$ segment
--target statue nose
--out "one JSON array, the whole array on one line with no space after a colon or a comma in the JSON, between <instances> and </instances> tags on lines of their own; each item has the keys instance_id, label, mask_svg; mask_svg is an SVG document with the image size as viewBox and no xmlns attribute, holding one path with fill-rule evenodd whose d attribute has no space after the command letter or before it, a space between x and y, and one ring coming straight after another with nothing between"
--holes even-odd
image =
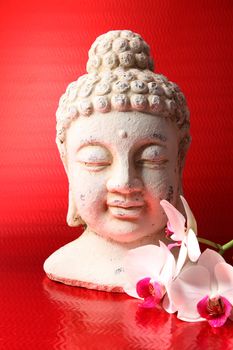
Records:
<instances>
[{"instance_id":1,"label":"statue nose","mask_svg":"<svg viewBox=\"0 0 233 350\"><path fill-rule=\"evenodd\" d=\"M106 185L109 192L119 192L124 194L128 194L134 192L141 192L143 189L143 184L141 179L136 176L135 169L131 169L130 165L125 165L121 167L117 167L112 175L108 180Z\"/></svg>"}]
</instances>

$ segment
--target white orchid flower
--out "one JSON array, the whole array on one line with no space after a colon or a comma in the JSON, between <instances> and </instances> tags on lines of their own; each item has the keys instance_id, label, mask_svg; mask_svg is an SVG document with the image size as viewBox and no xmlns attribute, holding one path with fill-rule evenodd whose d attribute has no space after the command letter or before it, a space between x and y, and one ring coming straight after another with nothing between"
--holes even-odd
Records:
<instances>
[{"instance_id":1,"label":"white orchid flower","mask_svg":"<svg viewBox=\"0 0 233 350\"><path fill-rule=\"evenodd\" d=\"M127 282L123 290L130 296L143 300L140 306L147 308L157 307L161 302L166 303L166 308L173 312L177 311L173 309L169 299L169 294L164 298L165 295L173 278L175 271L175 260L173 255L164 243L160 242L160 246L152 245L146 245L130 250L127 254L124 263L124 269Z\"/></svg>"},{"instance_id":2,"label":"white orchid flower","mask_svg":"<svg viewBox=\"0 0 233 350\"><path fill-rule=\"evenodd\" d=\"M190 322L205 321L206 319L212 327L219 327L223 325L228 318L233 319L233 267L225 262L222 256L213 250L207 249L201 254L197 264L183 270L180 274L170 285L170 296L173 303L178 312L177 317L182 320Z\"/></svg>"},{"instance_id":3,"label":"white orchid flower","mask_svg":"<svg viewBox=\"0 0 233 350\"><path fill-rule=\"evenodd\" d=\"M196 221L192 212L187 202L182 195L180 196L186 213L187 221L183 215L171 204L167 200L162 200L160 203L164 210L168 218L167 228L170 234L170 238L177 242L170 247L176 246L180 246L180 250L177 262L176 271L175 275L177 276L181 270L186 260L187 255L192 262L197 261L201 253L199 245L196 234L197 234L197 226Z\"/></svg>"}]
</instances>

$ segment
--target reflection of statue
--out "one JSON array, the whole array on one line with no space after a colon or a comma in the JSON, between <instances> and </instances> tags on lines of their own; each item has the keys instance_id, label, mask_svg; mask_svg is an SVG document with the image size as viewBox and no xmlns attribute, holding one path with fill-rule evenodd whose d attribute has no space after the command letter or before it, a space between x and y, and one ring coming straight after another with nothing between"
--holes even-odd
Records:
<instances>
[{"instance_id":1,"label":"reflection of statue","mask_svg":"<svg viewBox=\"0 0 233 350\"><path fill-rule=\"evenodd\" d=\"M61 98L57 114L57 143L69 181L69 206L67 218L69 226L88 225L81 237L58 250L46 260L44 268L48 276L52 279L73 285L110 291L122 291L124 276L122 261L127 250L145 244L157 244L159 240L164 240L164 229L167 219L160 205L160 199L168 199L174 206L179 207L179 196L182 192L182 171L186 152L189 145L189 115L184 96L176 84L168 81L166 77L152 72L153 62L149 54L149 47L140 36L129 31L112 31L97 38L90 50L87 66L88 73L69 85L66 92Z\"/></svg>"}]
</instances>

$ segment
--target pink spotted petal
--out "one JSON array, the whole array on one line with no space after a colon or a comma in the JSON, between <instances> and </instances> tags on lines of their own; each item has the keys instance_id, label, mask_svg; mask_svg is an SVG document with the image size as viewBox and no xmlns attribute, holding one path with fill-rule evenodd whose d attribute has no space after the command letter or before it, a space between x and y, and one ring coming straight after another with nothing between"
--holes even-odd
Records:
<instances>
[{"instance_id":1,"label":"pink spotted petal","mask_svg":"<svg viewBox=\"0 0 233 350\"><path fill-rule=\"evenodd\" d=\"M226 298L227 298L229 302L233 305L233 266L230 265L224 262L222 262L215 265L215 275L218 282L218 292Z\"/></svg>"},{"instance_id":2,"label":"pink spotted petal","mask_svg":"<svg viewBox=\"0 0 233 350\"><path fill-rule=\"evenodd\" d=\"M196 262L199 258L201 254L201 253L199 245L195 232L191 229L189 229L187 236L187 243L188 255L189 257L192 262Z\"/></svg>"},{"instance_id":3,"label":"pink spotted petal","mask_svg":"<svg viewBox=\"0 0 233 350\"><path fill-rule=\"evenodd\" d=\"M196 235L197 231L197 224L194 216L187 202L183 196L180 196L182 202L186 213L187 219L187 231L189 231L189 229L192 229Z\"/></svg>"},{"instance_id":4,"label":"pink spotted petal","mask_svg":"<svg viewBox=\"0 0 233 350\"><path fill-rule=\"evenodd\" d=\"M144 298L146 298L152 295L150 293L149 290L149 286L151 278L149 277L147 277L137 282L136 286L136 290L139 297Z\"/></svg>"},{"instance_id":5,"label":"pink spotted petal","mask_svg":"<svg viewBox=\"0 0 233 350\"><path fill-rule=\"evenodd\" d=\"M185 219L183 215L172 205L167 201L163 199L160 203L164 210L168 218L169 224L169 230L175 233L171 235L171 239L175 240L176 241L182 241L184 237L185 233Z\"/></svg>"}]
</instances>

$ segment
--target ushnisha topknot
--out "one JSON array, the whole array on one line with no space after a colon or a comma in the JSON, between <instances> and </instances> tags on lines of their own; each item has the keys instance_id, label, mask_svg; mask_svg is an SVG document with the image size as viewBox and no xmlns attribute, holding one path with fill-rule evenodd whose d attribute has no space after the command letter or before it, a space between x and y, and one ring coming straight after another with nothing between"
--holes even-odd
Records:
<instances>
[{"instance_id":1,"label":"ushnisha topknot","mask_svg":"<svg viewBox=\"0 0 233 350\"><path fill-rule=\"evenodd\" d=\"M120 112L129 111L138 111L172 119L176 124L180 131L180 144L182 148L190 141L189 128L189 112L184 95L176 83L170 82L164 75L153 73L154 62L150 54L150 48L140 35L127 30L111 31L98 37L92 45L88 54L89 58L87 64L87 74L80 77L75 81L68 85L66 92L61 96L56 114L57 124L57 132L56 141L63 161L65 157L65 149L64 145L66 130L72 121L80 115L88 117L96 111L103 113L109 113L112 109Z\"/></svg>"}]
</instances>

